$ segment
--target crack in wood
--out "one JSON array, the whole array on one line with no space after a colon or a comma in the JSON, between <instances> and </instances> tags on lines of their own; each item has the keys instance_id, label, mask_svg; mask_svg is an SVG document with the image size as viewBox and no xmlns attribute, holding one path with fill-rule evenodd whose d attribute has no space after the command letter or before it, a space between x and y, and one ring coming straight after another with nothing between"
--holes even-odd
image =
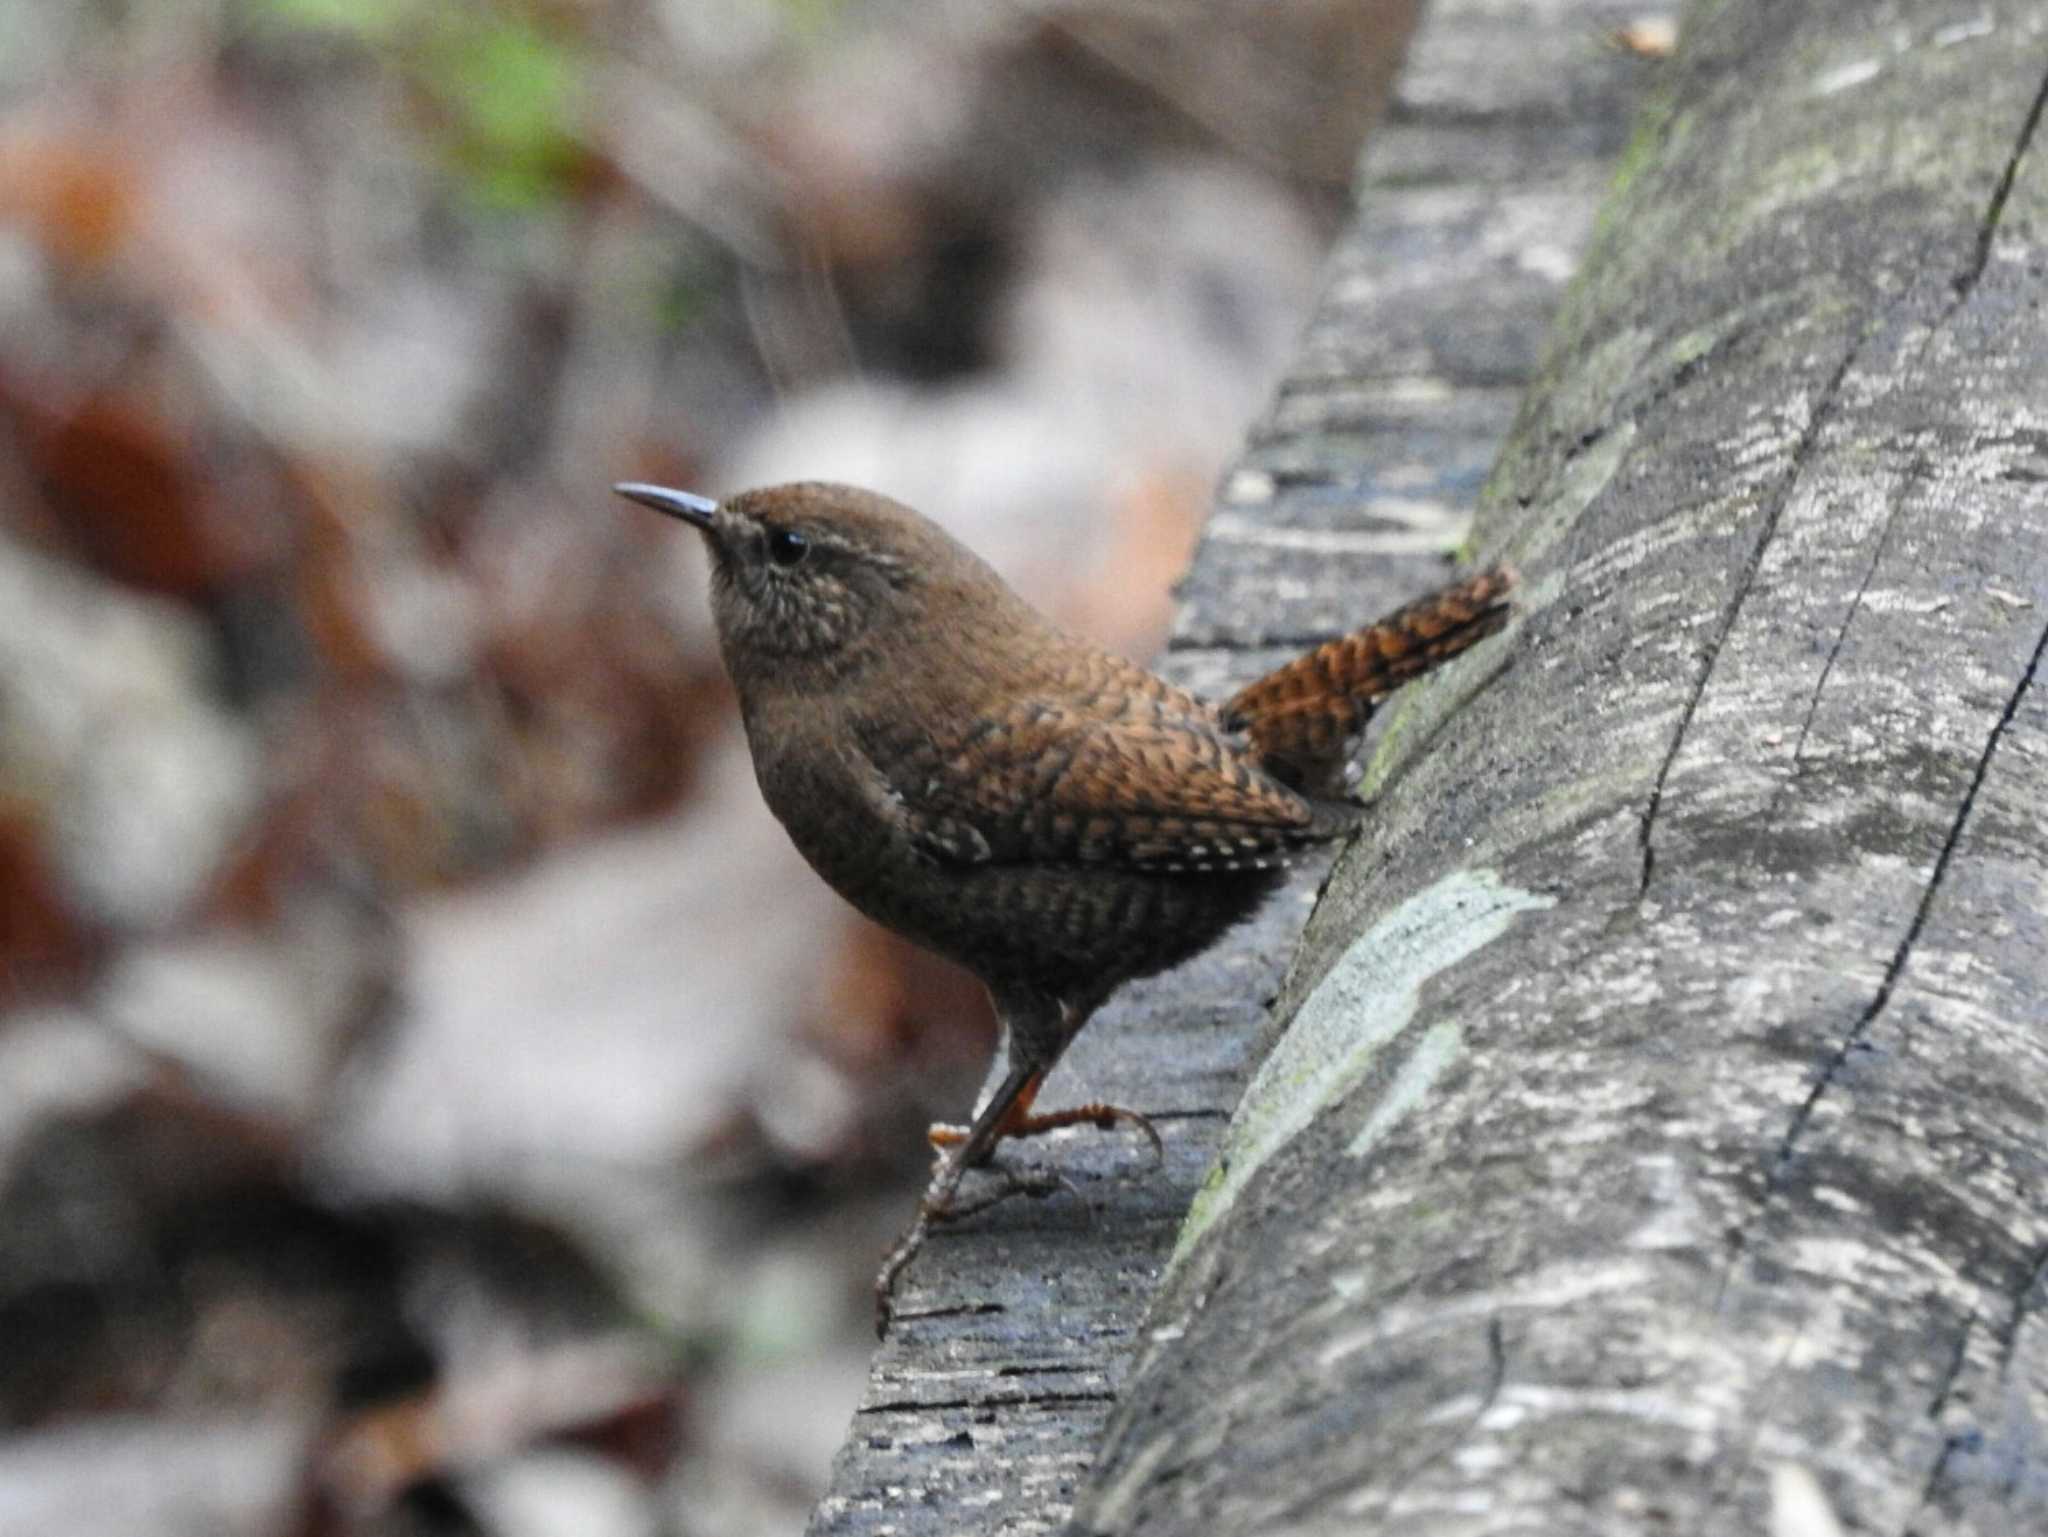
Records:
<instances>
[{"instance_id":1,"label":"crack in wood","mask_svg":"<svg viewBox=\"0 0 2048 1537\"><path fill-rule=\"evenodd\" d=\"M1851 347L1820 396L1807 429L1795 449L1790 470L1773 503L1707 653L1654 782L1639 827L1640 868L1637 901L1645 900L1655 877L1655 829L1669 777L1715 669L1722 648L1738 620L1764 556L1828 418L1833 414L1843 381L1878 328L1871 323ZM1930 334L1943 330L1980 283L2020 166L2048 109L2048 75L2043 76L1979 224L1971 262L1951 282L1951 298L1930 327ZM1901 504L1893 504L1870 567L1822 669L1792 756L1798 764L1820 697L1889 538ZM1901 380L1915 369L1929 339L1923 335L1913 357L1897 373ZM1655 404L1661 395L1652 397L1643 409Z\"/></svg>"},{"instance_id":2,"label":"crack in wood","mask_svg":"<svg viewBox=\"0 0 2048 1537\"><path fill-rule=\"evenodd\" d=\"M1668 780L1700 704L1710 684L1722 650L1739 619L1766 552L1825 429L1837 412L1842 384L1877 328L1872 320L1845 351L1817 396L1786 470L1768 504L1759 535L1753 543L1706 652L1652 786L1638 829L1640 861L1637 895L1638 904L1647 899L1655 874L1655 830Z\"/></svg>"},{"instance_id":3,"label":"crack in wood","mask_svg":"<svg viewBox=\"0 0 2048 1537\"><path fill-rule=\"evenodd\" d=\"M1962 833L1970 811L2000 740L2039 674L2044 655L2048 655L2048 628L2043 629L2019 682L1990 733L1957 816L1946 839L1912 921L1872 1001L1823 1066L1822 1072L1788 1127L1767 1175L1762 1205L1767 1205L1782 1188L1798 1143L1821 1100L1887 1004L1930 911L1934 895ZM1747 1226L1730 1227L1711 1309L1716 1316L1722 1312L1737 1269L1749 1248ZM2026 1298L2048 1281L2048 1245L2044 1247L2019 1295L2021 1306L2010 1328L2015 1338Z\"/></svg>"},{"instance_id":4,"label":"crack in wood","mask_svg":"<svg viewBox=\"0 0 2048 1537\"><path fill-rule=\"evenodd\" d=\"M939 1400L901 1399L861 1407L854 1412L856 1420L894 1413L910 1413L921 1417L936 1413L1025 1408L1058 1408L1079 1405L1115 1403L1115 1393L1105 1390L997 1395Z\"/></svg>"},{"instance_id":5,"label":"crack in wood","mask_svg":"<svg viewBox=\"0 0 2048 1537\"><path fill-rule=\"evenodd\" d=\"M1914 1537L1916 1523L1931 1511L1942 1485L1947 1482L1949 1465L1958 1451L1975 1444L1975 1432L1945 1433L1914 1507L1902 1530L1901 1537ZM1997 1337L2000 1343L2000 1381L2005 1378L2017 1337L2028 1307L2028 1300L2048 1268L2048 1248L2044 1248L2029 1266L2027 1277L2014 1294L2012 1307ZM1980 1317L1974 1308L1966 1317L1957 1339L1955 1351L1929 1405L1927 1417L1939 1424L1967 1367L1967 1346Z\"/></svg>"},{"instance_id":6,"label":"crack in wood","mask_svg":"<svg viewBox=\"0 0 2048 1537\"><path fill-rule=\"evenodd\" d=\"M2048 103L2048 74L2044 74L1979 227L1973 264L1955 283L1955 304L1959 305L1968 298L1987 268L1993 244L2021 164L2038 130Z\"/></svg>"},{"instance_id":7,"label":"crack in wood","mask_svg":"<svg viewBox=\"0 0 2048 1537\"><path fill-rule=\"evenodd\" d=\"M2010 1310L1995 1336L1998 1343L1997 1378L2002 1385L2008 1382L2019 1335L2036 1297L2048 1282L2048 1245L2044 1245L2029 1261L2024 1278L2012 1294ZM1921 1517L1932 1513L1941 1488L1949 1481L1948 1470L1957 1452L1979 1445L1980 1435L1975 1429L1946 1434L1924 1482L1917 1502L1902 1532L1902 1537L1913 1537ZM1974 1312L1967 1318L1954 1357L1929 1407L1929 1418L1938 1420L1946 1409L1966 1366L1966 1347L1978 1315Z\"/></svg>"},{"instance_id":8,"label":"crack in wood","mask_svg":"<svg viewBox=\"0 0 2048 1537\"><path fill-rule=\"evenodd\" d=\"M2013 1307L1999 1339L1998 1376L2002 1384L2009 1379L2019 1335L2028 1314L2037 1300L2048 1297L2048 1244L2044 1244L2035 1256L2025 1279L2013 1295Z\"/></svg>"},{"instance_id":9,"label":"crack in wood","mask_svg":"<svg viewBox=\"0 0 2048 1537\"><path fill-rule=\"evenodd\" d=\"M1612 419L1602 421L1581 434L1563 461L1567 465L1624 425L1641 426L1645 418L1707 370L1721 363L1735 348L1766 327L1783 323L1783 313L1795 308L1790 298L1768 301L1764 310L1738 323L1715 339L1705 350L1679 363L1639 402L1625 405Z\"/></svg>"},{"instance_id":10,"label":"crack in wood","mask_svg":"<svg viewBox=\"0 0 2048 1537\"><path fill-rule=\"evenodd\" d=\"M1941 1485L1945 1482L1948 1464L1965 1442L1965 1437L1952 1435L1944 1437L1941 1447L1932 1464L1915 1506L1901 1532L1901 1537L1916 1537L1920 1518L1931 1511Z\"/></svg>"},{"instance_id":11,"label":"crack in wood","mask_svg":"<svg viewBox=\"0 0 2048 1537\"><path fill-rule=\"evenodd\" d=\"M1003 1304L989 1302L956 1305L922 1310L902 1310L894 1312L891 1317L892 1325L918 1321L1000 1314L1008 1311ZM945 1235L942 1231L934 1237Z\"/></svg>"},{"instance_id":12,"label":"crack in wood","mask_svg":"<svg viewBox=\"0 0 2048 1537\"><path fill-rule=\"evenodd\" d=\"M1507 1369L1507 1356L1501 1318L1497 1314L1488 1319L1486 1339L1488 1355L1488 1380L1479 1403L1448 1442L1437 1448L1401 1476L1389 1490L1388 1505L1390 1509L1417 1479L1431 1468L1451 1459L1468 1441L1497 1401L1504 1385Z\"/></svg>"},{"instance_id":13,"label":"crack in wood","mask_svg":"<svg viewBox=\"0 0 2048 1537\"><path fill-rule=\"evenodd\" d=\"M2044 628L2018 683L1989 734L1908 927L1886 969L1873 998L1822 1067L1822 1071L1803 1103L1798 1107L1782 1139L1767 1184L1767 1195L1780 1189L1819 1102L1828 1094L1851 1056L1886 1009L1928 919L1996 752L2039 672L2044 653L2048 653L2048 628Z\"/></svg>"},{"instance_id":14,"label":"crack in wood","mask_svg":"<svg viewBox=\"0 0 2048 1537\"><path fill-rule=\"evenodd\" d=\"M1796 778L1802 771L1806 746L1823 696L1855 620L1862 607L1888 548L1901 512L1907 501L1905 484L1901 483L1896 489L1864 572L1810 694L1791 756L1791 777ZM1765 809L1764 821L1775 821L1782 798L1789 786L1789 779L1775 788Z\"/></svg>"},{"instance_id":15,"label":"crack in wood","mask_svg":"<svg viewBox=\"0 0 2048 1537\"><path fill-rule=\"evenodd\" d=\"M1951 298L1927 332L1918 338L1910 357L1903 360L1885 394L1896 394L1917 371L1933 336L1947 327L1972 294L1987 267L1993 243L2021 163L2038 131L2048 99L2048 74L2044 76L1979 224L1972 262L1950 282ZM1833 641L1807 705L1791 757L1794 775L1799 772L1819 703L1891 539L1905 500L1903 489L1893 499L1864 575ZM1773 794L1764 814L1767 820L1774 819L1785 788L1782 784ZM1927 468L1924 458L1916 460L1913 473L1924 474Z\"/></svg>"},{"instance_id":16,"label":"crack in wood","mask_svg":"<svg viewBox=\"0 0 2048 1537\"><path fill-rule=\"evenodd\" d=\"M1441 1448L1422 1464L1405 1476L1395 1488L1390 1503L1398 1500L1400 1493L1430 1466L1451 1459L1464 1446L1495 1404L1504 1385L1508 1365L1501 1319L1497 1314L1488 1319L1487 1340L1489 1377L1480 1402L1449 1443Z\"/></svg>"},{"instance_id":17,"label":"crack in wood","mask_svg":"<svg viewBox=\"0 0 2048 1537\"><path fill-rule=\"evenodd\" d=\"M1977 1326L1979 1316L1974 1306L1966 1315L1958 1333L1951 1359L1937 1384L1926 1413L1928 1418L1938 1422L1954 1394L1957 1384L1966 1368L1969 1342Z\"/></svg>"},{"instance_id":18,"label":"crack in wood","mask_svg":"<svg viewBox=\"0 0 2048 1537\"><path fill-rule=\"evenodd\" d=\"M1596 423L1580 432L1567 448L1549 478L1552 484L1561 484L1570 468L1601 441L1624 427L1641 428L1645 419L1705 370L1723 360L1727 354L1778 318L1775 307L1732 327L1702 353L1679 364L1639 400L1619 407L1611 418ZM1588 524L1583 509L1570 528L1561 568L1568 578L1579 569ZM1517 494L1514 499L1516 506L1525 511L1538 501L1533 494Z\"/></svg>"}]
</instances>

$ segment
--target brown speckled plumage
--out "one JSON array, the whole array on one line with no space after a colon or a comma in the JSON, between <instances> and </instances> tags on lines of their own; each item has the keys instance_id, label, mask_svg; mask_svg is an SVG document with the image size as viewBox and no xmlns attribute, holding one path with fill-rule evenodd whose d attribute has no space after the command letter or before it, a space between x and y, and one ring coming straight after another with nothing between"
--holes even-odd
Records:
<instances>
[{"instance_id":1,"label":"brown speckled plumage","mask_svg":"<svg viewBox=\"0 0 2048 1537\"><path fill-rule=\"evenodd\" d=\"M1380 699L1499 628L1507 616L1505 601L1515 582L1511 569L1496 567L1422 598L1364 628L1331 640L1245 687L1222 708L1226 727L1243 733L1252 754L1268 772L1311 794L1340 794L1347 755Z\"/></svg>"},{"instance_id":2,"label":"brown speckled plumage","mask_svg":"<svg viewBox=\"0 0 2048 1537\"><path fill-rule=\"evenodd\" d=\"M769 805L819 875L870 917L972 970L987 984L1008 1034L1011 1074L936 1176L912 1235L884 1271L882 1293L930 1220L945 1215L961 1174L1006 1135L1128 1114L1099 1106L1044 1118L1028 1114L1037 1083L1112 989L1197 954L1266 899L1294 855L1349 831L1361 810L1340 795L1345 754L1380 698L1501 626L1513 577L1504 568L1483 573L1317 649L1250 685L1220 708L1050 625L967 549L911 510L856 488L808 482L747 492L716 507L652 487L621 487L623 493L697 524L714 552L713 595L722 651L737 688L758 781Z\"/></svg>"}]
</instances>

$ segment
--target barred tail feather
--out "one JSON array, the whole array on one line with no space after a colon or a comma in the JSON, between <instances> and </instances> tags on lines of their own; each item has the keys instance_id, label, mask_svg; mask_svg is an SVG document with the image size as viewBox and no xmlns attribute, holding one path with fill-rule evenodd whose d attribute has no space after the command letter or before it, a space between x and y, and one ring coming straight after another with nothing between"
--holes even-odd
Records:
<instances>
[{"instance_id":1,"label":"barred tail feather","mask_svg":"<svg viewBox=\"0 0 2048 1537\"><path fill-rule=\"evenodd\" d=\"M1343 759L1353 738L1362 730L1379 700L1503 627L1509 614L1508 596L1518 580L1511 567L1497 566L1418 600L1371 625L1328 642L1245 687L1223 709L1227 726L1245 733L1266 766L1287 782L1332 793L1340 782Z\"/></svg>"}]
</instances>

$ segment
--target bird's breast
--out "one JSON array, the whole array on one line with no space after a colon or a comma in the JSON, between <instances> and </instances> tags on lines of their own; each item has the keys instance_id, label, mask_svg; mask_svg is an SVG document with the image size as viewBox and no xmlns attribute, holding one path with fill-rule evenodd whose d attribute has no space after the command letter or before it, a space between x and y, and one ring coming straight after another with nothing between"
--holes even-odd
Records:
<instances>
[{"instance_id":1,"label":"bird's breast","mask_svg":"<svg viewBox=\"0 0 2048 1537\"><path fill-rule=\"evenodd\" d=\"M911 852L899 826L890 818L888 796L862 755L851 728L828 710L812 708L791 719L778 709L749 709L743 712L757 782L765 801L806 861L830 884L858 906L868 907L866 885L884 879Z\"/></svg>"}]
</instances>

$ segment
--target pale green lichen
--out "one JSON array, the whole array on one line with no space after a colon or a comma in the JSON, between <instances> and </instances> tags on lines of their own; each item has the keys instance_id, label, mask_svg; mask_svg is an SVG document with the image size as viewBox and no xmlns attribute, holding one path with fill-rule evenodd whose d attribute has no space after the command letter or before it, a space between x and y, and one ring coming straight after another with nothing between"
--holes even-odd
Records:
<instances>
[{"instance_id":1,"label":"pale green lichen","mask_svg":"<svg viewBox=\"0 0 2048 1537\"><path fill-rule=\"evenodd\" d=\"M1351 943L1311 993L1247 1089L1229 1127L1219 1163L1195 1198L1173 1257L1177 1265L1206 1230L1233 1205L1239 1192L1268 1158L1306 1128L1323 1109L1351 1092L1368 1075L1380 1050L1399 1037L1415 1017L1425 985L1504 933L1519 913L1554 906L1554 898L1509 886L1491 869L1459 871L1407 900ZM1462 1037L1455 1026L1427 1030L1358 1136L1378 1135L1412 1110L1458 1053Z\"/></svg>"},{"instance_id":2,"label":"pale green lichen","mask_svg":"<svg viewBox=\"0 0 2048 1537\"><path fill-rule=\"evenodd\" d=\"M1380 1140L1420 1104L1463 1048L1462 1028L1453 1021L1443 1021L1427 1028L1345 1151L1352 1157L1365 1157Z\"/></svg>"},{"instance_id":3,"label":"pale green lichen","mask_svg":"<svg viewBox=\"0 0 2048 1537\"><path fill-rule=\"evenodd\" d=\"M1403 743L1413 735L1415 700L1425 689L1409 689L1397 695L1364 766L1357 788L1358 797L1369 802L1377 797L1405 755Z\"/></svg>"},{"instance_id":4,"label":"pale green lichen","mask_svg":"<svg viewBox=\"0 0 2048 1537\"><path fill-rule=\"evenodd\" d=\"M1675 371L1706 357L1733 331L1732 316L1714 325L1698 327L1681 335L1667 344L1665 351L1666 362Z\"/></svg>"},{"instance_id":5,"label":"pale green lichen","mask_svg":"<svg viewBox=\"0 0 2048 1537\"><path fill-rule=\"evenodd\" d=\"M1690 125L1677 116L1675 94L1666 87L1647 92L1632 127L1629 140L1616 164L1600 216L1607 217L1620 208L1635 182L1649 167L1669 158L1670 147L1675 137L1680 143L1689 135Z\"/></svg>"}]
</instances>

